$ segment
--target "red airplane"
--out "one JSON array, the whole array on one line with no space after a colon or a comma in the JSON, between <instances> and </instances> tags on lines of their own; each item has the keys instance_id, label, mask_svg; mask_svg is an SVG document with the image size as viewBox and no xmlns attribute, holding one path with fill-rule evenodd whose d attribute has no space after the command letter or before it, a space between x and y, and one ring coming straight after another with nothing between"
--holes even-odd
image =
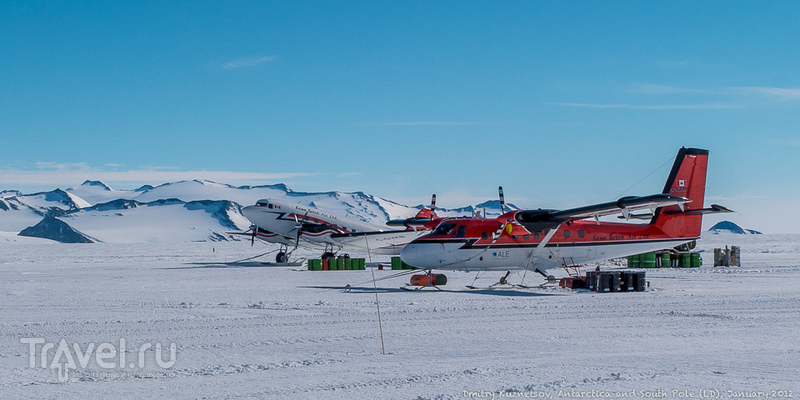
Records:
<instances>
[{"instance_id":1,"label":"red airplane","mask_svg":"<svg viewBox=\"0 0 800 400\"><path fill-rule=\"evenodd\" d=\"M433 231L412 241L400 252L401 259L409 265L428 270L488 271L527 270L535 271L547 277L545 271L552 268L581 265L602 260L674 248L691 243L700 237L703 214L733 211L719 205L703 208L708 156L708 150L680 148L662 193L639 197L623 197L615 201L565 210L538 209L510 211L495 219L469 218L450 218L442 220ZM620 219L650 219L648 224L600 221L600 217L621 213ZM649 214L633 214L638 210L650 210Z\"/></svg>"}]
</instances>

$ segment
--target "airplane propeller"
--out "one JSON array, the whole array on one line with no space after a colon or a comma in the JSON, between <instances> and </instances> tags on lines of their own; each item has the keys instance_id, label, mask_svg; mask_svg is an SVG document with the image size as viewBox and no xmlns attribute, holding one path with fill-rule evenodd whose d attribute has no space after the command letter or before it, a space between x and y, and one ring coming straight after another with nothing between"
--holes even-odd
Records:
<instances>
[{"instance_id":1,"label":"airplane propeller","mask_svg":"<svg viewBox=\"0 0 800 400\"><path fill-rule=\"evenodd\" d=\"M300 238L303 226L307 219L308 211L304 214L304 216L301 223L298 219L298 218L296 214L294 216L297 226L296 224L295 228L297 231L295 245L295 251L299 245Z\"/></svg>"},{"instance_id":2,"label":"airplane propeller","mask_svg":"<svg viewBox=\"0 0 800 400\"><path fill-rule=\"evenodd\" d=\"M502 186L499 186L498 190L499 194L500 203L501 211L501 215L504 214L505 214L505 202L503 190Z\"/></svg>"}]
</instances>

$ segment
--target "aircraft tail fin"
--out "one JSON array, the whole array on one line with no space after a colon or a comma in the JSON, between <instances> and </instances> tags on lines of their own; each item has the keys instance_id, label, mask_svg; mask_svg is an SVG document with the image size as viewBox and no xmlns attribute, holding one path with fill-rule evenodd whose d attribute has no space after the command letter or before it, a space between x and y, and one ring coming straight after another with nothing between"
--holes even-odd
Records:
<instances>
[{"instance_id":1,"label":"aircraft tail fin","mask_svg":"<svg viewBox=\"0 0 800 400\"><path fill-rule=\"evenodd\" d=\"M431 203L430 207L424 207L418 212L414 218L425 219L434 219L437 217L435 212L436 196L437 195L433 194L431 199Z\"/></svg>"},{"instance_id":2,"label":"aircraft tail fin","mask_svg":"<svg viewBox=\"0 0 800 400\"><path fill-rule=\"evenodd\" d=\"M416 229L416 227L422 227L434 220L438 218L435 211L436 194L433 194L430 207L424 206L415 216L415 217L403 219L395 219L387 222L387 226L403 226L409 229Z\"/></svg>"},{"instance_id":3,"label":"aircraft tail fin","mask_svg":"<svg viewBox=\"0 0 800 400\"><path fill-rule=\"evenodd\" d=\"M709 212L703 208L705 192L708 158L709 151L695 148L680 148L666 183L663 190L663 194L671 194L687 198L692 200L681 207L676 205L657 209L650 223L655 225L670 236L680 238L697 238L701 235L702 215Z\"/></svg>"}]
</instances>

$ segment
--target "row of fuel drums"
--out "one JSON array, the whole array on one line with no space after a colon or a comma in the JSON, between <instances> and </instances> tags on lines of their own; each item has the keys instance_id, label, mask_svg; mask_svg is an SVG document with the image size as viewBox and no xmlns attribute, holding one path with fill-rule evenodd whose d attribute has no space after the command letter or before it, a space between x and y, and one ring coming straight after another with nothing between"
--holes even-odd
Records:
<instances>
[{"instance_id":1,"label":"row of fuel drums","mask_svg":"<svg viewBox=\"0 0 800 400\"><path fill-rule=\"evenodd\" d=\"M313 271L344 270L365 270L366 262L364 258L327 258L325 259L312 259L308 260L308 270Z\"/></svg>"},{"instance_id":2,"label":"row of fuel drums","mask_svg":"<svg viewBox=\"0 0 800 400\"><path fill-rule=\"evenodd\" d=\"M702 264L702 258L699 252L664 252L662 253L649 253L630 256L627 258L628 268L699 268Z\"/></svg>"},{"instance_id":3,"label":"row of fuel drums","mask_svg":"<svg viewBox=\"0 0 800 400\"><path fill-rule=\"evenodd\" d=\"M559 287L573 289L586 289L597 292L626 292L633 291L640 292L644 291L647 286L645 271L588 271L585 276L573 276L562 278L559 283Z\"/></svg>"},{"instance_id":4,"label":"row of fuel drums","mask_svg":"<svg viewBox=\"0 0 800 400\"><path fill-rule=\"evenodd\" d=\"M643 292L647 286L645 271L591 271L586 273L585 280L586 288L592 291L599 292L623 292L630 291Z\"/></svg>"}]
</instances>

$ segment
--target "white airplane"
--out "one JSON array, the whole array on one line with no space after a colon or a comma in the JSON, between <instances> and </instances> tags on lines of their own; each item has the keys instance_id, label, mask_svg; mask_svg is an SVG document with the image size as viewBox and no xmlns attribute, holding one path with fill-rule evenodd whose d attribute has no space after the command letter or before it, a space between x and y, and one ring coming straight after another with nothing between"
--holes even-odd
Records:
<instances>
[{"instance_id":1,"label":"white airplane","mask_svg":"<svg viewBox=\"0 0 800 400\"><path fill-rule=\"evenodd\" d=\"M435 212L435 194L430 207L425 207L413 218L388 221L387 226L380 226L350 218L325 212L318 209L275 199L262 199L252 206L243 207L242 213L253 224L248 234L253 242L256 238L282 245L275 261L281 263L286 262L290 254L299 246L314 250L323 249L322 258L333 257L335 253L347 249L385 255L399 255L403 246L432 229L438 221ZM392 229L391 226L403 226L402 230Z\"/></svg>"}]
</instances>

